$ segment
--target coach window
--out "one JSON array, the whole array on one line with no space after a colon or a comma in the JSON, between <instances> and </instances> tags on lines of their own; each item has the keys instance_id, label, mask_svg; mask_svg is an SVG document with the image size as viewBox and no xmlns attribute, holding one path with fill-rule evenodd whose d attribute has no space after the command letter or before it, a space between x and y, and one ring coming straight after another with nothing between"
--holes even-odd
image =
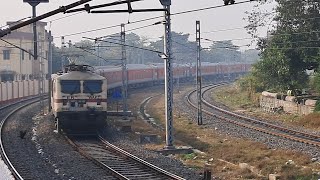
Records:
<instances>
[{"instance_id":1,"label":"coach window","mask_svg":"<svg viewBox=\"0 0 320 180\"><path fill-rule=\"evenodd\" d=\"M60 85L61 83L61 91L62 93L71 94L75 94L80 93L80 81L76 80L61 80Z\"/></svg>"},{"instance_id":2,"label":"coach window","mask_svg":"<svg viewBox=\"0 0 320 180\"><path fill-rule=\"evenodd\" d=\"M89 81L84 81L83 84L83 93L91 93L89 94L97 93L101 93L102 91L102 81L100 80L91 80Z\"/></svg>"},{"instance_id":3,"label":"coach window","mask_svg":"<svg viewBox=\"0 0 320 180\"><path fill-rule=\"evenodd\" d=\"M10 50L3 50L3 60L10 60Z\"/></svg>"}]
</instances>

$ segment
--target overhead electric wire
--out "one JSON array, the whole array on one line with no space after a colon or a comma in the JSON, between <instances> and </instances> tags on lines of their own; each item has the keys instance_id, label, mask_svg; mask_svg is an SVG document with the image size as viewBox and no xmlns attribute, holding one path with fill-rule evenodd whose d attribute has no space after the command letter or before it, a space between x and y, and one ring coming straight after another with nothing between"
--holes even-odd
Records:
<instances>
[{"instance_id":1,"label":"overhead electric wire","mask_svg":"<svg viewBox=\"0 0 320 180\"><path fill-rule=\"evenodd\" d=\"M4 27L12 25L18 23L23 20L30 18L32 17L30 16L23 18L19 20L12 22L12 23L1 26L0 29L2 29Z\"/></svg>"},{"instance_id":2,"label":"overhead electric wire","mask_svg":"<svg viewBox=\"0 0 320 180\"><path fill-rule=\"evenodd\" d=\"M176 41L173 41L172 39L172 43L173 42L180 45L190 49L193 50L195 49L193 48L192 48L184 44L180 43Z\"/></svg>"},{"instance_id":3,"label":"overhead electric wire","mask_svg":"<svg viewBox=\"0 0 320 180\"><path fill-rule=\"evenodd\" d=\"M237 48L247 46L248 46L249 48L250 44L239 46L232 44L225 43L224 41L214 41L210 39L206 38L199 38L207 41L208 41L220 43L220 44L231 45L228 47L236 49L234 48Z\"/></svg>"},{"instance_id":4,"label":"overhead electric wire","mask_svg":"<svg viewBox=\"0 0 320 180\"><path fill-rule=\"evenodd\" d=\"M100 28L95 29L91 30L84 31L75 33L68 34L66 35L54 37L54 38L58 38L72 36L81 34L93 32L102 30L109 29L117 27L119 27L122 25L115 25L111 26Z\"/></svg>"},{"instance_id":5,"label":"overhead electric wire","mask_svg":"<svg viewBox=\"0 0 320 180\"><path fill-rule=\"evenodd\" d=\"M157 21L159 22L155 22L155 23L143 26L141 26L139 27L126 30L126 32L130 32L135 30L142 29L148 27L149 27L163 23L163 21ZM112 35L121 34L119 33L115 33L113 34L105 36L97 37L96 38L96 39L100 39L112 36Z\"/></svg>"},{"instance_id":6,"label":"overhead electric wire","mask_svg":"<svg viewBox=\"0 0 320 180\"><path fill-rule=\"evenodd\" d=\"M34 55L28 51L12 43L1 38L0 39L0 40L15 47L16 48L17 48L29 54L33 57L34 57Z\"/></svg>"},{"instance_id":7,"label":"overhead electric wire","mask_svg":"<svg viewBox=\"0 0 320 180\"><path fill-rule=\"evenodd\" d=\"M225 5L221 5L217 6L213 6L205 8L196 9L192 10L183 11L175 13L172 13L171 16L175 16L177 15L189 13L194 12L206 10L211 9L217 8L226 7ZM119 25L115 25L101 28L85 31L64 35L63 36L70 36L82 34L87 33L98 31L102 30L107 29L113 28L121 26L121 24ZM165 17L162 15L161 16L157 16L149 18L147 18L131 22L124 23L122 23L126 25L133 24L143 22L155 19L161 18ZM246 1L240 2L230 5L227 6L230 6L240 4L251 2L257 0L250 0ZM59 38L58 37L54 37L57 38Z\"/></svg>"},{"instance_id":8,"label":"overhead electric wire","mask_svg":"<svg viewBox=\"0 0 320 180\"><path fill-rule=\"evenodd\" d=\"M91 52L91 51L78 47L73 45L75 48L81 49L81 50L86 52L99 58L102 59L107 62L108 60L100 56L96 55L96 54Z\"/></svg>"},{"instance_id":9,"label":"overhead electric wire","mask_svg":"<svg viewBox=\"0 0 320 180\"><path fill-rule=\"evenodd\" d=\"M150 49L144 48L139 47L125 44L113 42L104 40L95 39L87 37L83 37L83 38L91 40L99 41L104 42L109 42L107 43L122 45L128 47L139 49L148 51L157 53L161 54L165 54L162 52Z\"/></svg>"},{"instance_id":10,"label":"overhead electric wire","mask_svg":"<svg viewBox=\"0 0 320 180\"><path fill-rule=\"evenodd\" d=\"M184 11L170 14L173 16L183 14L194 12L202 11L212 9L224 7L236 5L240 4L249 3L253 1L257 1L255 0L249 0L245 1L239 2L229 5L222 5L214 6L203 8L191 10Z\"/></svg>"},{"instance_id":11,"label":"overhead electric wire","mask_svg":"<svg viewBox=\"0 0 320 180\"><path fill-rule=\"evenodd\" d=\"M180 12L171 14L172 16L177 15L193 12L206 10L216 8L224 7L224 5L220 5L222 6L215 6L204 8ZM115 26L110 26L102 28L95 29L91 30L85 31L80 32L66 35L64 36L70 36L87 33L98 31L102 30L117 27L122 25L113 25ZM149 18L148 18L131 22L125 23L124 24L128 25L151 20L156 19L163 17L164 16L157 16ZM203 33L220 32L235 30L241 29L246 27L235 27L237 28L223 29L210 31L206 32L201 32ZM305 18L300 20L300 21L302 20L315 19L320 18L320 17L315 17L311 18ZM252 1L246 1L242 2L236 3L234 4L239 4L251 2ZM258 25L255 27L266 26L264 25ZM268 14L275 13L276 12L272 12ZM188 34L191 35L196 34L194 33L192 34ZM272 22L269 24L270 25ZM57 38L56 36L55 38ZM156 39L155 37L154 39Z\"/></svg>"},{"instance_id":12,"label":"overhead electric wire","mask_svg":"<svg viewBox=\"0 0 320 180\"><path fill-rule=\"evenodd\" d=\"M85 12L77 12L79 13L72 14L62 17L54 19L49 21L51 23L55 21L56 21L70 17L83 13Z\"/></svg>"}]
</instances>

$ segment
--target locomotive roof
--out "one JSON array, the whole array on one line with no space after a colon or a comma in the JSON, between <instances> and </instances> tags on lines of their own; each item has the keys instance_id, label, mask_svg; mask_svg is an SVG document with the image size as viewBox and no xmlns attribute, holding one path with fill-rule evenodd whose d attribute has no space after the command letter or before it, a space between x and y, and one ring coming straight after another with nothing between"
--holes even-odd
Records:
<instances>
[{"instance_id":1,"label":"locomotive roof","mask_svg":"<svg viewBox=\"0 0 320 180\"><path fill-rule=\"evenodd\" d=\"M52 78L60 80L104 80L105 78L97 74L90 72L73 71L70 72L66 73L65 73L61 75L52 76Z\"/></svg>"}]
</instances>

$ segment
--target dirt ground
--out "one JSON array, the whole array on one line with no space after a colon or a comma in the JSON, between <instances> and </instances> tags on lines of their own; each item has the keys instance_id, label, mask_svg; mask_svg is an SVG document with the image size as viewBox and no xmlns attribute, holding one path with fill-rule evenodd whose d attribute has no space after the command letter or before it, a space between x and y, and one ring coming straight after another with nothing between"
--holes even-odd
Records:
<instances>
[{"instance_id":1,"label":"dirt ground","mask_svg":"<svg viewBox=\"0 0 320 180\"><path fill-rule=\"evenodd\" d=\"M271 149L261 143L254 142L249 140L231 137L219 133L213 129L207 129L199 126L189 120L186 115L174 109L174 128L175 146L191 146L199 150L196 153L175 155L175 157L183 162L187 165L196 169L201 173L206 168L211 169L213 175L221 179L268 179L269 174L276 174L280 175L280 179L317 179L318 175L315 175L320 172L320 162L312 162L310 157L301 153L286 150L276 149ZM150 125L139 118L132 122L132 127L133 131L132 138L137 139L140 134L157 134L161 139L160 143L156 144L146 144L145 147L152 150L157 150L162 149L165 145L165 132L154 128ZM152 99L148 105L147 112L160 124L165 127L164 99L163 94ZM135 94L135 98L129 99L130 109L137 111L140 104L146 96L153 96L162 92L161 90L158 92L154 91L138 93ZM220 101L227 104L232 108L252 113L254 105L242 102L242 108L226 103L226 101ZM233 88L229 88L215 91L215 96L224 97L223 91L229 93ZM179 94L175 93L175 97ZM273 119L277 119L276 115ZM188 88L183 89L188 90Z\"/></svg>"}]
</instances>

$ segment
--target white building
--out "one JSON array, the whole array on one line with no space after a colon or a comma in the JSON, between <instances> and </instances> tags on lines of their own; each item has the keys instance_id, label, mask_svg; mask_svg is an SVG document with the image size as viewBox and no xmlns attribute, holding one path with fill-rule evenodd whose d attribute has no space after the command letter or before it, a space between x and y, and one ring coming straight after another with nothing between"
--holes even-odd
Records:
<instances>
[{"instance_id":1,"label":"white building","mask_svg":"<svg viewBox=\"0 0 320 180\"><path fill-rule=\"evenodd\" d=\"M17 48L10 44L0 40L0 82L2 81L25 80L38 78L42 73L45 78L48 73L48 34L45 28L47 23L43 22L37 22L38 48L38 59L34 61L34 57L28 53L21 50ZM7 35L2 38L2 39L22 48L33 54L34 45L33 40L33 26L32 24L14 31ZM12 24L12 22L7 22L7 26L8 25Z\"/></svg>"}]
</instances>

